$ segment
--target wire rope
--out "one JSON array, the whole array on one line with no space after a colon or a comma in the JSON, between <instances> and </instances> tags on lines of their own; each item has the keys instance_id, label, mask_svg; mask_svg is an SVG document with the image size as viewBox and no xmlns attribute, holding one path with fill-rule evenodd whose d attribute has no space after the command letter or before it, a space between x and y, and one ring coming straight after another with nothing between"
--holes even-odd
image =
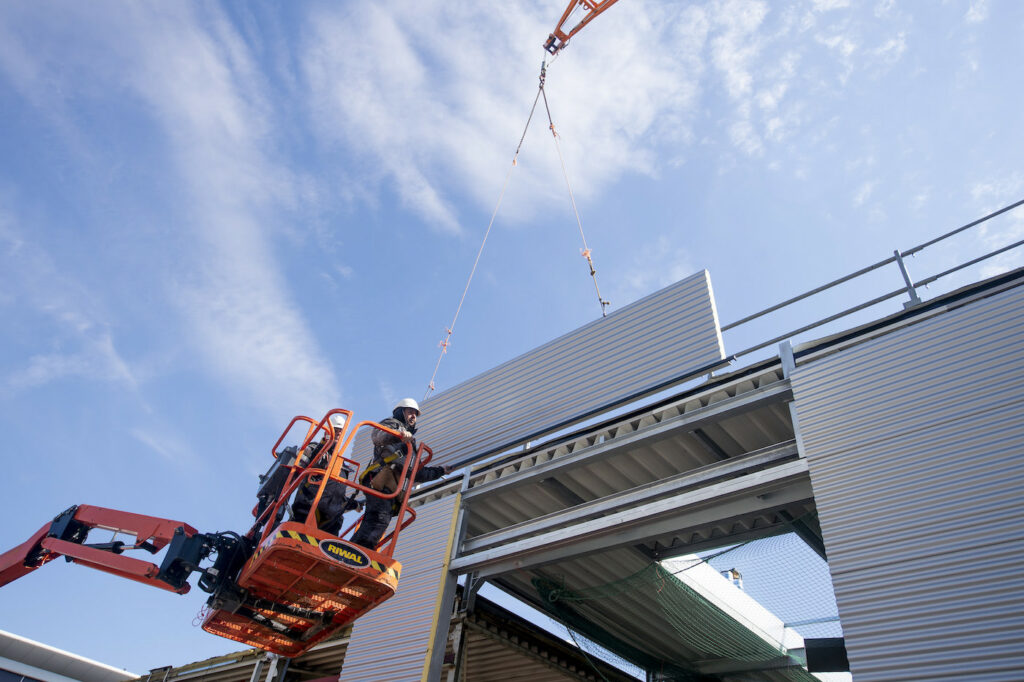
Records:
<instances>
[{"instance_id":1,"label":"wire rope","mask_svg":"<svg viewBox=\"0 0 1024 682\"><path fill-rule=\"evenodd\" d=\"M559 136L554 125L544 87L546 75L546 65L542 65L540 91L543 96L545 107L549 122L549 127L551 131L574 213L583 245L581 255L586 259L589 269L589 273L593 280L601 311L602 318L607 315L606 309L611 303L604 299L601 295L592 258L591 251L587 244L581 220L568 175L564 159L558 140Z\"/></svg>"},{"instance_id":2,"label":"wire rope","mask_svg":"<svg viewBox=\"0 0 1024 682\"><path fill-rule=\"evenodd\" d=\"M543 77L542 79L522 134L509 167L498 199L493 211L461 297L451 323L446 329L446 334L440 344L441 351L424 395L423 401L435 390L435 380L441 363L447 352L448 346L467 294L488 238L509 183L513 169L517 166L517 159L543 90ZM544 70L542 65L542 75Z\"/></svg>"},{"instance_id":3,"label":"wire rope","mask_svg":"<svg viewBox=\"0 0 1024 682\"><path fill-rule=\"evenodd\" d=\"M607 315L606 308L611 304L601 296L591 251L587 243L577 205L575 199L551 114L545 90L546 72L548 63L545 59L542 63L538 89L526 123L505 178L503 185L469 275L451 323L446 329L446 335L439 344L441 351L423 397L424 401L435 389L435 381L441 363L447 352L459 316L499 209L501 205L520 152L539 100L543 97L546 112L568 192L583 246L581 254L587 261L589 273L593 280L603 318ZM551 59L552 64L558 55Z\"/></svg>"}]
</instances>

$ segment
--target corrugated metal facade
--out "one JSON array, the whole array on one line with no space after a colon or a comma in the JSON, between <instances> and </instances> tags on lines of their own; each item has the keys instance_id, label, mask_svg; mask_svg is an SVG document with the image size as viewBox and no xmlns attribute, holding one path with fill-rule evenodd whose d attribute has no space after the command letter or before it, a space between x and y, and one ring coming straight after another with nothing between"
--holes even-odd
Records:
<instances>
[{"instance_id":1,"label":"corrugated metal facade","mask_svg":"<svg viewBox=\"0 0 1024 682\"><path fill-rule=\"evenodd\" d=\"M805 358L791 376L797 411L852 670L856 682L935 679L1020 680L1024 674L1024 487L1024 286L1018 286L974 300L832 354Z\"/></svg>"},{"instance_id":2,"label":"corrugated metal facade","mask_svg":"<svg viewBox=\"0 0 1024 682\"><path fill-rule=\"evenodd\" d=\"M402 573L398 590L394 596L355 623L340 677L341 681L365 682L369 680L386 680L393 682L421 680L427 651L435 632L434 620L442 580L446 573L459 495L449 495L430 503L416 508L417 521L400 536L397 555L402 561ZM450 615L442 615L440 626L447 631Z\"/></svg>"},{"instance_id":3,"label":"corrugated metal facade","mask_svg":"<svg viewBox=\"0 0 1024 682\"><path fill-rule=\"evenodd\" d=\"M418 436L438 453L434 463L453 463L558 425L566 420L658 385L666 381L724 358L724 350L707 270L695 274L443 392L423 403L424 418ZM369 457L368 437L361 433L352 452L362 459Z\"/></svg>"}]
</instances>

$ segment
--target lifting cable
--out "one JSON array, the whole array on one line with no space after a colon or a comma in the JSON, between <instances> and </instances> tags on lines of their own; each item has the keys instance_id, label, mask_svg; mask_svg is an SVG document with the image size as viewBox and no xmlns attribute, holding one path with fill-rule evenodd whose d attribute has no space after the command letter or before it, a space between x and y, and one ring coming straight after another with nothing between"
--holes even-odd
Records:
<instances>
[{"instance_id":1,"label":"lifting cable","mask_svg":"<svg viewBox=\"0 0 1024 682\"><path fill-rule=\"evenodd\" d=\"M607 316L606 307L610 305L609 301L602 298L598 284L590 249L588 248L581 221L569 180L565 164L558 141L559 136L553 122L544 87L546 75L546 64L542 64L540 83L540 93L543 94L544 102L549 122L549 127L553 137L571 202L583 244L581 255L586 259L589 269L589 273L593 280L601 311L602 317Z\"/></svg>"},{"instance_id":2,"label":"lifting cable","mask_svg":"<svg viewBox=\"0 0 1024 682\"><path fill-rule=\"evenodd\" d=\"M446 334L440 344L441 351L423 399L425 400L435 388L434 382L442 360L446 354L453 331L485 245L506 191L513 170L517 165L517 159L543 89L543 77L518 145L515 151L497 202L471 270L451 324L446 330ZM542 66L542 75L544 70Z\"/></svg>"},{"instance_id":3,"label":"lifting cable","mask_svg":"<svg viewBox=\"0 0 1024 682\"><path fill-rule=\"evenodd\" d=\"M538 90L518 145L515 151L500 193L474 262L451 324L446 330L446 335L439 345L441 350L432 375L423 398L424 401L435 389L434 382L442 360L447 352L454 329L463 304L505 193L513 170L517 165L517 159L520 152L539 100L543 96L546 112L560 162L583 245L581 255L586 259L590 274L593 279L601 310L602 317L607 315L605 308L611 304L601 297L590 249L588 248L581 221L569 180L564 160L558 142L558 137L551 115L545 91L546 69L548 65L546 59L542 63ZM552 60L553 64L559 53Z\"/></svg>"}]
</instances>

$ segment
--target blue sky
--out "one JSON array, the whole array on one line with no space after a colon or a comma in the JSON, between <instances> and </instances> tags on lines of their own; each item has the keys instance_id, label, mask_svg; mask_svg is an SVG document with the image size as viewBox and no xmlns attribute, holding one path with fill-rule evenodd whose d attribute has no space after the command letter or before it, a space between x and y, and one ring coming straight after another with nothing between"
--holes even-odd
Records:
<instances>
[{"instance_id":1,"label":"blue sky","mask_svg":"<svg viewBox=\"0 0 1024 682\"><path fill-rule=\"evenodd\" d=\"M178 519L206 531L244 529L271 446L289 417L345 405L364 418L381 418L397 398L423 395L535 95L543 43L565 5L561 0L485 4L426 1L362 3L2 3L0 10L0 314L0 418L5 435L2 549L13 546L72 503L88 503ZM733 0L679 3L623 0L579 35L549 69L547 93L603 293L614 309L704 267L711 272L720 318L729 322L940 234L1023 196L1020 66L1024 61L1024 5L1011 1L878 2ZM554 146L542 117L530 129L436 384L441 390L595 318L599 312ZM135 671L227 652L233 645L191 627L202 595L177 597L57 562L0 591L0 628ZM909 264L918 278L1022 236L1024 216L1012 212ZM1019 250L949 280L947 288L1023 264ZM805 314L818 318L867 295L845 290ZM766 338L757 328L725 337L729 353ZM894 289L901 281L893 268L880 287Z\"/></svg>"}]
</instances>

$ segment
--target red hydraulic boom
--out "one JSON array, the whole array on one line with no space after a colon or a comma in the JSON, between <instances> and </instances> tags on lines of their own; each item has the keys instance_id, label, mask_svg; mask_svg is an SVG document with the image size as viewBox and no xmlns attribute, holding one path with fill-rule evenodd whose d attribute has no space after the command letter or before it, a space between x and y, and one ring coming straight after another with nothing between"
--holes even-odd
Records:
<instances>
[{"instance_id":1,"label":"red hydraulic boom","mask_svg":"<svg viewBox=\"0 0 1024 682\"><path fill-rule=\"evenodd\" d=\"M392 557L400 532L416 519L407 502L416 472L432 458L432 451L423 444L414 452L408 444L404 467L396 490L388 495L359 484L359 463L343 456L358 429L366 427L400 435L377 422L363 421L350 428L352 412L336 408L318 422L302 415L293 419L272 449L274 460L258 489L254 526L244 535L229 532L202 533L182 522L88 505L70 507L18 546L0 555L0 587L59 557L171 592L188 593L191 573L199 573L198 586L209 595L202 629L286 657L295 657L395 594L402 565ZM399 504L394 529L372 550L348 542L362 518L335 535L318 528L318 506L330 484L350 490L347 507L357 508L356 494L394 500ZM316 492L308 512L298 519L289 503L300 488ZM306 424L308 430L301 445L277 449L294 426ZM159 565L123 554L136 549L151 554L166 551ZM127 539L87 543L93 530L108 530ZM338 429L331 422L344 422Z\"/></svg>"}]
</instances>

